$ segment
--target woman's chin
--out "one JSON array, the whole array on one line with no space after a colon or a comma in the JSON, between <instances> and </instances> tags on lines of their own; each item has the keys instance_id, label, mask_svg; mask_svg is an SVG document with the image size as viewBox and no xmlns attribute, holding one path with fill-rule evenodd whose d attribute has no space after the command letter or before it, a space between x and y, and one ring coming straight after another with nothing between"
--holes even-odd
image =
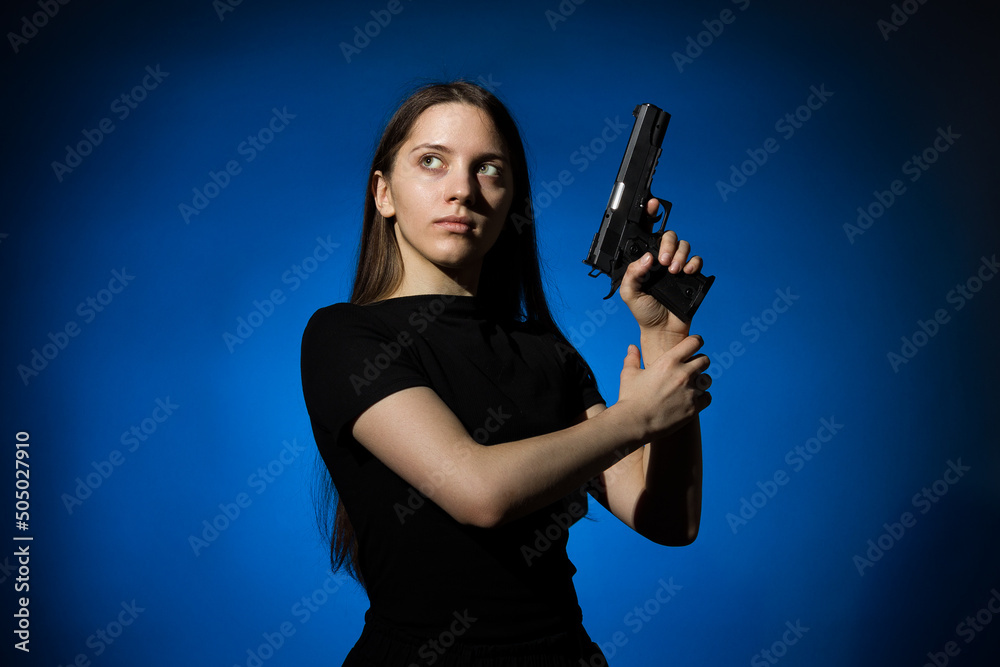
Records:
<instances>
[{"instance_id":1,"label":"woman's chin","mask_svg":"<svg viewBox=\"0 0 1000 667\"><path fill-rule=\"evenodd\" d=\"M446 247L438 247L428 259L440 267L455 270L478 268L481 264L485 252L470 242L441 244Z\"/></svg>"}]
</instances>

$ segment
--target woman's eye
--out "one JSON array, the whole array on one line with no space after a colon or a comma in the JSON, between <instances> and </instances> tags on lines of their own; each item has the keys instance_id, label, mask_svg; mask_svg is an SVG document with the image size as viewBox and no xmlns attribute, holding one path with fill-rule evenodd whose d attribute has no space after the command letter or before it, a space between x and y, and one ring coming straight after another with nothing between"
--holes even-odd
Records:
<instances>
[{"instance_id":1,"label":"woman's eye","mask_svg":"<svg viewBox=\"0 0 1000 667\"><path fill-rule=\"evenodd\" d=\"M500 176L501 172L498 166L491 164L484 164L480 166L479 173L490 176Z\"/></svg>"},{"instance_id":2,"label":"woman's eye","mask_svg":"<svg viewBox=\"0 0 1000 667\"><path fill-rule=\"evenodd\" d=\"M421 165L425 167L435 169L440 167L444 164L439 157L429 155L423 157L421 161Z\"/></svg>"}]
</instances>

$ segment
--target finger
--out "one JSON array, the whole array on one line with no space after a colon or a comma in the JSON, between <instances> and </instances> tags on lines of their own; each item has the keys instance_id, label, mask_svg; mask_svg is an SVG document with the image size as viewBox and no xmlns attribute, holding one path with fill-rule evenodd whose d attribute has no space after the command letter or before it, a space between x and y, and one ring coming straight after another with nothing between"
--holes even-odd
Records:
<instances>
[{"instance_id":1,"label":"finger","mask_svg":"<svg viewBox=\"0 0 1000 667\"><path fill-rule=\"evenodd\" d=\"M660 245L658 258L661 265L668 266L675 255L677 251L679 242L676 232L669 230L662 235Z\"/></svg>"},{"instance_id":2,"label":"finger","mask_svg":"<svg viewBox=\"0 0 1000 667\"><path fill-rule=\"evenodd\" d=\"M709 374L705 373L701 373L695 376L694 385L696 388L702 391L707 391L711 387L712 383L712 378Z\"/></svg>"},{"instance_id":3,"label":"finger","mask_svg":"<svg viewBox=\"0 0 1000 667\"><path fill-rule=\"evenodd\" d=\"M700 355L694 358L695 353L704 345L704 341L700 335L695 334L687 336L670 349L668 354L664 354L661 358L670 358L673 362L690 363L689 371L698 372L708 367L707 357Z\"/></svg>"},{"instance_id":4,"label":"finger","mask_svg":"<svg viewBox=\"0 0 1000 667\"><path fill-rule=\"evenodd\" d=\"M691 357L688 362L692 371L702 373L706 371L710 365L710 358L704 354L696 354Z\"/></svg>"},{"instance_id":5,"label":"finger","mask_svg":"<svg viewBox=\"0 0 1000 667\"><path fill-rule=\"evenodd\" d=\"M706 391L696 398L694 402L696 408L699 412L703 410L709 406L712 401L712 397L710 393Z\"/></svg>"},{"instance_id":6,"label":"finger","mask_svg":"<svg viewBox=\"0 0 1000 667\"><path fill-rule=\"evenodd\" d=\"M684 267L684 272L688 274L692 274L697 272L701 270L703 266L703 260L700 256L696 255L688 260Z\"/></svg>"},{"instance_id":7,"label":"finger","mask_svg":"<svg viewBox=\"0 0 1000 667\"><path fill-rule=\"evenodd\" d=\"M660 206L659 200L655 198L651 198L647 203L646 208L647 215L651 218L652 223L658 222L661 216L658 213Z\"/></svg>"},{"instance_id":8,"label":"finger","mask_svg":"<svg viewBox=\"0 0 1000 667\"><path fill-rule=\"evenodd\" d=\"M647 252L640 258L630 263L623 278L621 285L622 297L627 301L630 296L640 291L641 287L653 265L653 258L651 253Z\"/></svg>"},{"instance_id":9,"label":"finger","mask_svg":"<svg viewBox=\"0 0 1000 667\"><path fill-rule=\"evenodd\" d=\"M637 346L630 344L623 364L623 369L640 369L640 354Z\"/></svg>"},{"instance_id":10,"label":"finger","mask_svg":"<svg viewBox=\"0 0 1000 667\"><path fill-rule=\"evenodd\" d=\"M679 240L675 251L669 261L669 266L668 270L672 273L678 273L684 266L687 261L687 258L690 251L690 243L684 240Z\"/></svg>"}]
</instances>

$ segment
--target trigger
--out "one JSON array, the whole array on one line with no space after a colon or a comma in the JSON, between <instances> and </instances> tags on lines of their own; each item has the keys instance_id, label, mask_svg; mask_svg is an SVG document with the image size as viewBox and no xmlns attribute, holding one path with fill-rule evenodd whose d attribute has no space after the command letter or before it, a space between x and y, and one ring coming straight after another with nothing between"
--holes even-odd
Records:
<instances>
[{"instance_id":1,"label":"trigger","mask_svg":"<svg viewBox=\"0 0 1000 667\"><path fill-rule=\"evenodd\" d=\"M608 294L604 298L605 300L611 298L619 288L622 281L624 273L619 270L614 272L619 274L617 277L611 276L612 279L611 288Z\"/></svg>"},{"instance_id":2,"label":"trigger","mask_svg":"<svg viewBox=\"0 0 1000 667\"><path fill-rule=\"evenodd\" d=\"M663 210L663 214L660 220L659 228L656 233L661 234L665 231L666 223L672 208L672 203L666 200L657 198Z\"/></svg>"}]
</instances>

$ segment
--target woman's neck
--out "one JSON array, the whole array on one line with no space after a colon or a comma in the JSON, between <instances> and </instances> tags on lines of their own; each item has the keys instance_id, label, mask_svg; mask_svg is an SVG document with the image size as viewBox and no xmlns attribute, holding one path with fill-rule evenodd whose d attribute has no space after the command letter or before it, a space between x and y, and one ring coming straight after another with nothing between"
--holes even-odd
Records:
<instances>
[{"instance_id":1,"label":"woman's neck","mask_svg":"<svg viewBox=\"0 0 1000 667\"><path fill-rule=\"evenodd\" d=\"M476 296L482 263L478 262L473 266L463 266L458 268L442 267L426 261L409 261L403 256L403 275L399 285L391 294L389 298L425 294L446 294L458 296Z\"/></svg>"}]
</instances>

